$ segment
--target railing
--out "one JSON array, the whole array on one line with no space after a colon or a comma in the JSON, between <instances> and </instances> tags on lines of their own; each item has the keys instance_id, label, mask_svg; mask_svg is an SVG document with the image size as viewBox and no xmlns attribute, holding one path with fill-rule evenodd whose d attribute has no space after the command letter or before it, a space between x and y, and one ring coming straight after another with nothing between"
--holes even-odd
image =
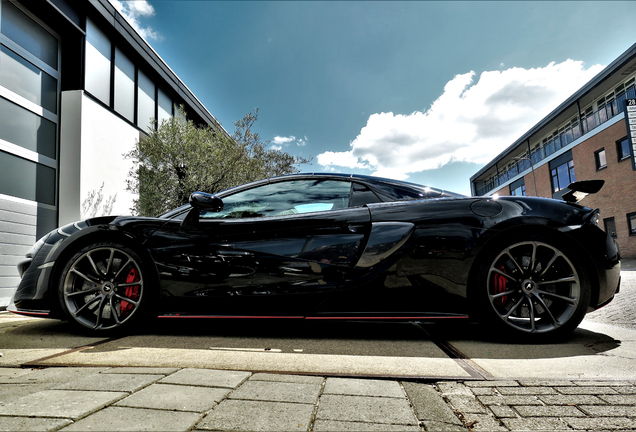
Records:
<instances>
[{"instance_id":1,"label":"railing","mask_svg":"<svg viewBox=\"0 0 636 432\"><path fill-rule=\"evenodd\" d=\"M561 132L550 137L548 141L531 152L530 158L534 165L557 151L614 117L623 113L625 106L624 101L628 98L636 98L636 89L633 84L625 92L614 99L606 103L595 111L582 114L581 119L582 131L580 125L577 123L570 125ZM482 187L476 190L477 196L481 196L502 185L522 172L531 167L530 161L526 160L520 160L508 169L499 171L499 176L488 182Z\"/></svg>"}]
</instances>

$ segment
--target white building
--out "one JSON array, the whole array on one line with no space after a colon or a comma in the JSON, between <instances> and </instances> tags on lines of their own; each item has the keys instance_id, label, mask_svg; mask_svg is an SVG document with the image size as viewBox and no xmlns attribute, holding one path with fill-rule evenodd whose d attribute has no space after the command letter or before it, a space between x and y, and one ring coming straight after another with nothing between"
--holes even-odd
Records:
<instances>
[{"instance_id":1,"label":"white building","mask_svg":"<svg viewBox=\"0 0 636 432\"><path fill-rule=\"evenodd\" d=\"M6 306L19 280L16 266L38 238L56 227L89 216L112 214L129 214L134 196L126 190L126 181L132 162L122 157L147 130L152 118L160 120L173 115L175 105L183 105L189 118L200 124L218 125L215 119L155 52L107 0L1 0L0 5L0 308Z\"/></svg>"}]
</instances>

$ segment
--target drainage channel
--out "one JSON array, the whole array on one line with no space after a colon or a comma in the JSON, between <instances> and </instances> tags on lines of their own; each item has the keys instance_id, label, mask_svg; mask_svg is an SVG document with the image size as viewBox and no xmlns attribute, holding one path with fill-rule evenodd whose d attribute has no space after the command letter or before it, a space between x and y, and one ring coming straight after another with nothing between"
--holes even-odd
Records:
<instances>
[{"instance_id":1,"label":"drainage channel","mask_svg":"<svg viewBox=\"0 0 636 432\"><path fill-rule=\"evenodd\" d=\"M447 355L457 363L457 365L470 375L471 379L482 380L491 380L495 378L471 359L447 341L437 336L433 333L429 331L419 323L414 323L414 325L427 335L430 340ZM444 379L437 377L436 380ZM458 378L445 378L447 379L456 379Z\"/></svg>"}]
</instances>

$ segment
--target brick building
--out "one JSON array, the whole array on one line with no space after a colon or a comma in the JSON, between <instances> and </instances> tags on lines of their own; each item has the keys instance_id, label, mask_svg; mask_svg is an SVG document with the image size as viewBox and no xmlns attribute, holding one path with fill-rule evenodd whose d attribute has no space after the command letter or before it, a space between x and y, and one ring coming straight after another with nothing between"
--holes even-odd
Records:
<instances>
[{"instance_id":1,"label":"brick building","mask_svg":"<svg viewBox=\"0 0 636 432\"><path fill-rule=\"evenodd\" d=\"M636 99L636 48L635 44L499 155L470 178L472 196L513 195L535 195L558 199L568 191L567 186L573 180L601 179L605 181L603 189L597 194L588 196L579 203L588 207L601 209L602 227L616 238L623 257L636 258L636 161L634 157L636 143L630 142L626 117L626 100ZM636 131L631 132L636 141Z\"/></svg>"}]
</instances>

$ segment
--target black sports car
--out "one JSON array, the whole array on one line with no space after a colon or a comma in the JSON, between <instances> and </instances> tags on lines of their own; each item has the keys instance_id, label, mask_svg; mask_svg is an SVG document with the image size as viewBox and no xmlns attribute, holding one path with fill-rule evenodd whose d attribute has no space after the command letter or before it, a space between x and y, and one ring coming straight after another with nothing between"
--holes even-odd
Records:
<instances>
[{"instance_id":1,"label":"black sports car","mask_svg":"<svg viewBox=\"0 0 636 432\"><path fill-rule=\"evenodd\" d=\"M38 241L19 266L22 279L8 310L25 315L61 318L96 332L134 328L143 318L277 318L319 320L420 320L477 318L503 331L536 340L573 331L587 312L607 304L619 290L620 258L615 241L596 225L600 212L574 203L580 196L598 191L603 184L593 181L573 183L563 201L533 197L469 197L415 184L360 175L296 174L253 182L213 195L195 191L189 204L158 217L100 217L59 227Z\"/></svg>"}]
</instances>

